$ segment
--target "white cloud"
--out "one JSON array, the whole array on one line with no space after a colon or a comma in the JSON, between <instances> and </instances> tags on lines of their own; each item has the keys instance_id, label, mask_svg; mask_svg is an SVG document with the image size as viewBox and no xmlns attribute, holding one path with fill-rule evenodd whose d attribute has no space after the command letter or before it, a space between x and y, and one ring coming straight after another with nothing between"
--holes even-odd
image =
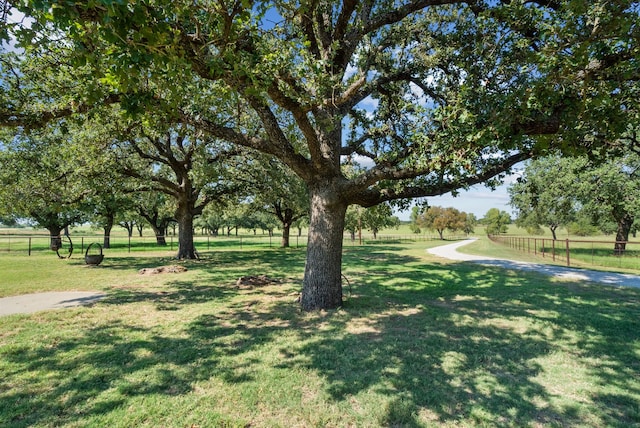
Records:
<instances>
[{"instance_id":1,"label":"white cloud","mask_svg":"<svg viewBox=\"0 0 640 428\"><path fill-rule=\"evenodd\" d=\"M31 28L31 26L34 21L31 17L26 17L23 13L19 11L14 8L12 8L6 18L6 22L9 24L14 24L24 28ZM4 41L2 42L1 47L2 50L6 50L12 52L20 52L24 51L16 46L16 41L9 29L10 40L6 42Z\"/></svg>"},{"instance_id":2,"label":"white cloud","mask_svg":"<svg viewBox=\"0 0 640 428\"><path fill-rule=\"evenodd\" d=\"M372 159L371 159L367 157L356 154L351 156L351 162L365 169L369 169L374 167L376 165L375 164ZM343 156L341 160L344 161L347 159Z\"/></svg>"},{"instance_id":3,"label":"white cloud","mask_svg":"<svg viewBox=\"0 0 640 428\"><path fill-rule=\"evenodd\" d=\"M350 78L357 74L360 70L355 66L350 63L351 64L348 64L343 78L343 82L345 82Z\"/></svg>"}]
</instances>

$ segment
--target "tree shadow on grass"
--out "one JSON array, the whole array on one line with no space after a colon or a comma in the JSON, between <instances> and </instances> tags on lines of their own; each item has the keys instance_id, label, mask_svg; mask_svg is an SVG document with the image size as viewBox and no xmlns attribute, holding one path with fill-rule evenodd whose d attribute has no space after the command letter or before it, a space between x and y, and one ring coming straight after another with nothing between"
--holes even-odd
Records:
<instances>
[{"instance_id":1,"label":"tree shadow on grass","mask_svg":"<svg viewBox=\"0 0 640 428\"><path fill-rule=\"evenodd\" d=\"M274 314L255 316L246 313L248 306L246 301L232 301L228 298L238 290L222 291L178 282L172 284L173 290L159 296L154 293L135 291L124 291L106 298L100 305L117 305L121 307L131 304L151 302L156 304L156 310L163 311L168 305L176 309L217 299L226 299L225 304L207 314L186 321L183 327L172 333L162 330L169 326L147 327L120 320L106 322L55 338L49 343L27 344L13 346L2 351L2 358L16 368L4 371L0 384L0 426L25 427L43 424L55 426L85 424L90 417L102 416L131 405L131 400L143 396L175 397L193 393L195 384L214 378L224 383L236 385L254 381L249 367L260 362L245 355L269 341L277 331L288 327L290 323L285 322L277 328L259 328L261 318L273 322ZM246 425L246 421L219 415L215 420L225 426ZM19 378L26 373L33 374L34 383L16 387L15 377ZM282 301L283 310L274 309L279 313L298 313L292 304ZM172 419L171 423L178 427L184 425ZM147 408L150 418L155 411ZM39 377L48 379L40 383ZM210 414L216 413L212 407Z\"/></svg>"},{"instance_id":2,"label":"tree shadow on grass","mask_svg":"<svg viewBox=\"0 0 640 428\"><path fill-rule=\"evenodd\" d=\"M204 264L197 260L179 260L173 257L149 256L111 256L113 257L108 257L98 266L96 266L97 269L110 270L128 270L136 272L144 268L154 268L169 265L181 265L197 267L198 264ZM79 261L77 265L84 265L84 261Z\"/></svg>"},{"instance_id":3,"label":"tree shadow on grass","mask_svg":"<svg viewBox=\"0 0 640 428\"><path fill-rule=\"evenodd\" d=\"M314 400L347 404L367 395L378 395L376 421L379 426L422 426L426 424L513 426L550 425L630 425L639 423L638 343L640 291L550 281L547 277L470 264L425 264L423 260L394 252L392 247L346 252L345 273L352 278L353 295L346 301L344 310L303 315L290 298L291 285L244 290L214 285L218 266L202 264L197 282L172 281L161 294L144 290L121 290L97 306L118 308L152 301L158 310L168 307L183 309L172 322L144 327L132 321L98 322L49 343L16 345L3 350L2 357L12 365L0 382L0 425L16 426L78 424L131 405L132 399L143 396L178 397L192 394L196 384L214 379L232 388L262 391L261 374L274 368L283 372L282 388L305 388L305 384L291 384L286 374L303 372L324 379ZM556 387L542 380L552 369L549 355L570 355L597 385L583 387L582 398L562 397L563 384ZM243 254L241 258L236 253L215 258L235 273L247 272L247 265L273 276L285 274L300 260L288 253L261 258L262 254ZM332 415L337 424L358 425L357 409L350 407L343 415ZM10 380L26 373L55 380L18 386ZM173 332L164 330L177 322L183 323ZM227 416L227 423L247 423ZM203 304L197 312L188 312L197 304ZM269 399L256 393L258 401ZM295 343L282 339L295 336ZM572 380L562 376L560 382Z\"/></svg>"},{"instance_id":4,"label":"tree shadow on grass","mask_svg":"<svg viewBox=\"0 0 640 428\"><path fill-rule=\"evenodd\" d=\"M640 326L639 315L640 292L632 289L615 289L604 286L551 282L547 277L465 264L445 265L390 270L391 275L383 271L359 276L358 294L347 303L350 311L363 311L361 319L336 324L336 330L349 332L317 340L302 347L300 351L313 356L313 364L331 380L330 393L338 401L371 387L399 397L391 402L384 420L385 424L418 425L418 417L450 423L461 417L479 424L510 425L590 423L585 413L596 413L596 419L607 425L626 425L640 422L640 394L638 350L628 344L636 342ZM585 398L593 403L589 411L580 410L583 405L578 401L555 405L550 403L562 402L552 390L537 380L549 367L540 366L545 357L556 352L564 352L580 360L579 365L605 389L614 388L618 393L587 392ZM355 272L371 272L369 262L350 266ZM368 311L371 306L395 308L388 315ZM334 360L322 358L328 354L336 355Z\"/></svg>"},{"instance_id":5,"label":"tree shadow on grass","mask_svg":"<svg viewBox=\"0 0 640 428\"><path fill-rule=\"evenodd\" d=\"M178 310L181 306L205 303L213 301L225 301L237 294L236 290L229 287L206 285L197 285L190 281L170 281L161 288L149 289L132 288L124 287L110 290L109 294L99 301L102 304L113 305L122 305L134 303L148 302L156 305L156 309L161 310Z\"/></svg>"},{"instance_id":6,"label":"tree shadow on grass","mask_svg":"<svg viewBox=\"0 0 640 428\"><path fill-rule=\"evenodd\" d=\"M138 257L134 256L114 257L105 261L96 268L106 270L123 270L137 273L144 268L155 268L170 265L180 265L191 271L197 271L206 274L209 281L214 284L220 281L228 282L230 278L236 279L241 276L265 274L274 277L301 277L304 268L305 258L304 249L262 249L258 251L247 250L237 251L214 251L202 252L200 260L179 260L169 257ZM83 265L83 262L78 261L77 265Z\"/></svg>"}]
</instances>

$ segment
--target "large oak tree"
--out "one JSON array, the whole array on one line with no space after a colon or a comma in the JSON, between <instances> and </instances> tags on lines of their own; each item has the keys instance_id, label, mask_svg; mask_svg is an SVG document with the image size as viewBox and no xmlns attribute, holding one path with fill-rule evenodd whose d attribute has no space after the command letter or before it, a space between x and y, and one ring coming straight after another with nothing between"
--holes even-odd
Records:
<instances>
[{"instance_id":1,"label":"large oak tree","mask_svg":"<svg viewBox=\"0 0 640 428\"><path fill-rule=\"evenodd\" d=\"M575 173L586 166L586 158L565 159L558 157L546 157L535 160L527 165L523 175L516 182L509 186L510 204L516 211L516 224L533 229L543 226L548 227L552 234L553 240L557 239L556 231L560 227L565 227L575 220L577 211L581 207L577 198L576 183L577 177Z\"/></svg>"},{"instance_id":2,"label":"large oak tree","mask_svg":"<svg viewBox=\"0 0 640 428\"><path fill-rule=\"evenodd\" d=\"M139 189L143 191L159 191L174 198L176 207L174 214L174 218L178 224L179 244L177 259L197 259L193 236L194 219L201 214L207 205L223 198L228 194L238 194L242 186L234 180L241 159L236 159L239 153L220 144L212 144L212 138L200 135L192 127L179 124L171 126L156 124L152 127L148 125L131 126L126 136L120 135L112 140L113 150L119 161L117 171L139 182Z\"/></svg>"},{"instance_id":3,"label":"large oak tree","mask_svg":"<svg viewBox=\"0 0 640 428\"><path fill-rule=\"evenodd\" d=\"M436 195L497 178L515 164L556 145L567 151L592 151L607 146L634 116L638 63L638 3L629 1L499 1L415 0L397 1L315 0L255 2L249 0L209 1L200 2L160 0L149 2L99 0L71 1L37 0L15 4L35 21L20 35L26 44L36 45L50 33L75 48L78 66L93 68L93 77L111 90L98 91L106 102L125 102L132 109L158 104L159 98L180 112L187 122L217 138L255 149L278 158L306 182L310 196L309 242L301 302L304 309L334 308L342 304L341 255L345 213L348 205L373 206L383 202ZM18 104L4 103L0 108L0 123L9 124L34 123L85 109L86 103L101 97L82 97L75 107L58 103L53 109L15 111ZM346 176L340 166L349 162L363 162L367 167L356 176ZM161 93L147 94L148 82L161 78L170 82ZM184 81L196 82L206 90L185 95Z\"/></svg>"},{"instance_id":4,"label":"large oak tree","mask_svg":"<svg viewBox=\"0 0 640 428\"><path fill-rule=\"evenodd\" d=\"M563 158L556 156L545 157L532 162L525 168L523 177L509 189L512 204L518 211L519 218L526 223L533 225L548 225L556 239L555 229L559 224L564 226L581 217L590 219L594 224L611 222L615 224L616 241L613 249L618 254L624 251L634 222L640 211L640 160L637 154L627 154L620 156L610 156L606 159L589 160L585 157Z\"/></svg>"},{"instance_id":5,"label":"large oak tree","mask_svg":"<svg viewBox=\"0 0 640 428\"><path fill-rule=\"evenodd\" d=\"M80 146L67 134L56 127L52 129L44 129L36 133L14 137L0 132L0 216L5 215L12 218L25 219L49 231L50 237L50 248L56 252L63 244L62 233L70 226L81 222L87 218L87 207L84 202L86 198L94 193L83 176L86 171L81 164L77 155Z\"/></svg>"}]
</instances>

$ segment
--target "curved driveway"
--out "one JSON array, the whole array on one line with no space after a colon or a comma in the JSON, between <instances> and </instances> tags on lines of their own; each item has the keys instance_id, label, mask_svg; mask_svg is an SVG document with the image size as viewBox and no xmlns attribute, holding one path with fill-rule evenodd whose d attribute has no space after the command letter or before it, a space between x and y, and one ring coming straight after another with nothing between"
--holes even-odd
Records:
<instances>
[{"instance_id":1,"label":"curved driveway","mask_svg":"<svg viewBox=\"0 0 640 428\"><path fill-rule=\"evenodd\" d=\"M470 239L450 244L428 249L427 252L434 255L451 260L472 262L484 265L495 266L510 269L515 269L543 273L554 277L571 280L581 280L606 284L616 286L623 286L640 288L640 276L628 274L615 273L571 268L559 266L509 260L490 257L459 253L456 249L475 241L475 239Z\"/></svg>"}]
</instances>

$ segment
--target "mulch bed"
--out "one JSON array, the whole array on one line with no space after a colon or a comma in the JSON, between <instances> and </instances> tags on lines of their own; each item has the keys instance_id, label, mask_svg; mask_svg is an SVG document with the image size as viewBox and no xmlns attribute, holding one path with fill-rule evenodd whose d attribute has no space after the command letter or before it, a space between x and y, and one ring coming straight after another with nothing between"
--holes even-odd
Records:
<instances>
[{"instance_id":1,"label":"mulch bed","mask_svg":"<svg viewBox=\"0 0 640 428\"><path fill-rule=\"evenodd\" d=\"M251 288L256 287L282 283L282 279L272 278L265 275L260 275L256 276L250 275L252 276L243 276L239 278L236 282L236 288Z\"/></svg>"},{"instance_id":2,"label":"mulch bed","mask_svg":"<svg viewBox=\"0 0 640 428\"><path fill-rule=\"evenodd\" d=\"M155 268L144 268L139 270L137 274L144 275L151 275L165 273L182 273L188 270L185 266L172 265L167 266L163 266Z\"/></svg>"}]
</instances>

